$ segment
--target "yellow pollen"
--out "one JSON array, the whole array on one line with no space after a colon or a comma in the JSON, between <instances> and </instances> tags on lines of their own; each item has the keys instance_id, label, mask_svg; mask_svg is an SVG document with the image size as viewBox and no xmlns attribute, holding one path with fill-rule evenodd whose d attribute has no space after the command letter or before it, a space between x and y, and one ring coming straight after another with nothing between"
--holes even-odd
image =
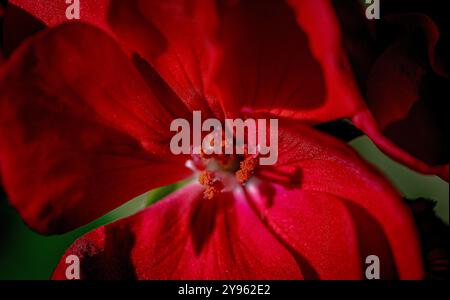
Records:
<instances>
[{"instance_id":1,"label":"yellow pollen","mask_svg":"<svg viewBox=\"0 0 450 300\"><path fill-rule=\"evenodd\" d=\"M248 157L246 158L240 162L240 168L235 174L237 179L240 184L245 184L250 178L253 175L258 164L257 162L257 158L253 157Z\"/></svg>"},{"instance_id":2,"label":"yellow pollen","mask_svg":"<svg viewBox=\"0 0 450 300\"><path fill-rule=\"evenodd\" d=\"M212 173L207 171L204 171L200 173L199 179L199 183L202 185L206 186L206 188L204 192L204 198L209 200L214 198L221 192L224 187L222 182L220 180L216 179Z\"/></svg>"}]
</instances>

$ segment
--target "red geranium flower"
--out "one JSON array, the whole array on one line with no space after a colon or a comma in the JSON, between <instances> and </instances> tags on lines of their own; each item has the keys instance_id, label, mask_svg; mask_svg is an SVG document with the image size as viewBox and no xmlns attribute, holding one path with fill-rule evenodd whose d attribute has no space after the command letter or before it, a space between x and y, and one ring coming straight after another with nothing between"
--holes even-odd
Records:
<instances>
[{"instance_id":1,"label":"red geranium flower","mask_svg":"<svg viewBox=\"0 0 450 300\"><path fill-rule=\"evenodd\" d=\"M52 27L26 41L9 59L0 74L0 157L3 182L11 201L29 226L42 233L61 233L85 224L132 198L153 188L191 177L198 179L134 216L97 229L77 240L64 255L77 255L81 258L82 278L194 279L359 279L364 277L365 258L370 254L380 257L382 278L418 279L423 275L418 241L410 213L390 184L346 145L307 126L345 116L350 111L358 111L358 93L341 46L336 17L328 1L252 2L220 1L97 1L92 12L86 7L87 21L101 28L75 22ZM186 168L186 161L205 158L173 155L169 150L170 122L179 116L188 119L193 110L200 110L205 117L234 118L249 112L280 116L278 163L272 167L257 166L247 157L235 157L238 167L234 169L220 168L214 173L196 172ZM53 275L57 279L66 278L64 257ZM37 13L45 12L36 1L23 1L24 5L32 3ZM61 21L41 18L51 26ZM284 120L292 117L303 121L295 123ZM95 6L108 2L108 6Z\"/></svg>"}]
</instances>

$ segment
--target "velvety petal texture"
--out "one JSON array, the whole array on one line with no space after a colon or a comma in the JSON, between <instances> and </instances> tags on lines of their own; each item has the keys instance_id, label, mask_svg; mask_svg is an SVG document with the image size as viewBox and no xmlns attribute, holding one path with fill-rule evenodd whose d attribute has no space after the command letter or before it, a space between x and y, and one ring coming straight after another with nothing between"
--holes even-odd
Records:
<instances>
[{"instance_id":1,"label":"velvety petal texture","mask_svg":"<svg viewBox=\"0 0 450 300\"><path fill-rule=\"evenodd\" d=\"M366 163L351 149L346 145L329 136L320 134L311 129L296 125L288 125L280 128L280 150L279 159L275 170L264 171L264 179L270 178L272 183L280 183L295 190L295 186L299 186L302 192L296 195L286 192L279 193L283 201L279 200L280 208L284 205L302 205L296 200L313 194L320 198L324 196L315 194L315 192L324 193L329 200L328 205L332 205L336 199L347 209L354 222L361 257L365 257L371 253L384 258L384 262L392 262L397 269L384 268L386 277L394 277L397 271L399 278L406 278L413 274L418 277L420 273L420 257L419 244L416 238L415 227L408 210L397 193L378 171ZM281 213L289 210L285 207L276 212ZM276 191L280 187L274 186L271 191ZM287 220L287 214L283 214L284 218L279 220ZM342 240L339 245L346 243ZM349 237L347 243L352 242ZM410 264L413 260L417 264ZM341 218L345 219L345 214Z\"/></svg>"},{"instance_id":2,"label":"velvety petal texture","mask_svg":"<svg viewBox=\"0 0 450 300\"><path fill-rule=\"evenodd\" d=\"M302 277L294 258L261 223L257 216L248 205L243 197L234 197L229 194L223 194L212 202L203 201L203 187L197 184L192 184L174 193L167 198L133 217L98 229L77 240L73 246L67 250L66 255L78 255L81 259L82 279L124 278L153 279L285 279L293 278L301 279ZM65 279L66 262L64 257L53 275L53 279ZM127 268L128 272L123 272L121 268Z\"/></svg>"},{"instance_id":3,"label":"velvety petal texture","mask_svg":"<svg viewBox=\"0 0 450 300\"><path fill-rule=\"evenodd\" d=\"M43 233L63 232L87 223L130 199L155 187L172 183L189 175L181 156L168 156L170 135L169 128L171 117L163 108L127 57L109 37L97 29L88 25L74 23L61 26L37 36L20 50L10 59L0 75L0 154L3 182L12 202L29 226Z\"/></svg>"},{"instance_id":4,"label":"velvety petal texture","mask_svg":"<svg viewBox=\"0 0 450 300\"><path fill-rule=\"evenodd\" d=\"M137 215L100 228L77 240L67 251L54 274L54 279L64 279L67 266L65 260L68 255L77 255L81 260L82 279L100 278L183 279L360 279L365 278L365 258L370 255L376 255L380 258L382 279L420 279L423 275L419 246L412 218L408 209L394 190L378 173L365 163L347 146L338 141L307 128L295 126L287 126L282 129L281 136L292 141L291 146L280 153L281 165L272 170L261 171L243 187L238 186L230 192L224 192L212 199L204 199L203 187L195 183L183 188Z\"/></svg>"},{"instance_id":5,"label":"velvety petal texture","mask_svg":"<svg viewBox=\"0 0 450 300\"><path fill-rule=\"evenodd\" d=\"M136 53L150 65L154 67L157 71L181 99L189 111L196 110L202 110L203 114L221 118L223 114L217 99L205 91L206 82L215 59L215 50L211 42L211 36L216 27L215 1L180 1L174 0L162 1L152 0L148 1L135 0L127 1L113 0L111 2L108 16L109 24L123 47L131 53Z\"/></svg>"}]
</instances>

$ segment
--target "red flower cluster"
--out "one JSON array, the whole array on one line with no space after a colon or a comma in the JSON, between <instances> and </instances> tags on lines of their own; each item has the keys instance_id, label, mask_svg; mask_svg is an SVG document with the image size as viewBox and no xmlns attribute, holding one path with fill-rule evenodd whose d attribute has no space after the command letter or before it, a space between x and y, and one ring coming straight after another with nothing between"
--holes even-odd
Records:
<instances>
[{"instance_id":1,"label":"red flower cluster","mask_svg":"<svg viewBox=\"0 0 450 300\"><path fill-rule=\"evenodd\" d=\"M423 276L419 242L410 212L390 183L341 141L313 129L311 125L349 117L391 156L420 171L448 177L448 158L441 151L445 133L430 115L441 102L426 86L442 83L445 89L447 70L438 58L439 26L426 15L394 15L378 26L364 19L364 9L357 1L353 7L340 1L317 0L209 1L98 0L82 2L81 21L67 22L65 1L12 0L8 8L5 23L5 54L11 54L0 70L0 164L3 183L11 201L29 226L42 234L62 233L87 223L134 197L154 188L192 177L198 179L134 216L97 229L78 239L65 253L81 257L82 278L198 279L364 279L365 257L376 254L381 260L381 278L419 279ZM188 169L185 164L193 157L173 155L169 150L170 122L176 118L188 118L194 109L219 120L256 115L279 118L279 159L275 166L259 166L243 157L234 159L236 167L216 170L237 179L222 183L218 174ZM55 279L65 279L65 256L54 273Z\"/></svg>"}]
</instances>

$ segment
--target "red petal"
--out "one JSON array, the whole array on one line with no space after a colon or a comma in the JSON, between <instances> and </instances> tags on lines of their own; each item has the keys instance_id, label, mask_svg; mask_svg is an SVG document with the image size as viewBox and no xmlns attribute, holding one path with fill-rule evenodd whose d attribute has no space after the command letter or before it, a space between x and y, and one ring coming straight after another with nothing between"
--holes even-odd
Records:
<instances>
[{"instance_id":1,"label":"red petal","mask_svg":"<svg viewBox=\"0 0 450 300\"><path fill-rule=\"evenodd\" d=\"M436 174L448 180L448 138L446 116L446 104L443 99L449 99L448 78L448 19L443 4L438 1L429 1L425 6L422 0L396 0L383 3L384 17L375 23L365 17L365 6L358 2L346 1L335 2L335 7L340 17L345 45L362 90L367 97L367 103L371 111L360 112L353 117L354 122L369 135L382 150L398 161L418 171L428 174Z\"/></svg>"},{"instance_id":2,"label":"red petal","mask_svg":"<svg viewBox=\"0 0 450 300\"><path fill-rule=\"evenodd\" d=\"M76 24L66 24L39 35L15 53L2 71L0 85L0 155L2 179L12 203L30 226L42 233L64 232L91 221L128 200L152 188L171 183L188 175L188 170L179 162L169 162L168 147L170 114L164 111L145 83L113 40L97 29L88 25Z\"/></svg>"},{"instance_id":3,"label":"red petal","mask_svg":"<svg viewBox=\"0 0 450 300\"><path fill-rule=\"evenodd\" d=\"M54 274L55 279L65 279L65 256L76 255L82 259L82 279L103 278L174 279L244 279L297 278L301 275L305 279L362 279L366 267L365 258L371 254L380 257L382 278L420 279L423 275L419 244L411 215L399 196L379 174L368 166L345 144L307 128L298 126L288 128L282 127L280 134L284 146L288 140L292 148L282 149L280 159L281 166L277 167L278 175L283 171L287 180L248 181L244 194L236 189L233 195L225 193L212 200L205 200L202 196L203 188L195 184L181 190L136 216L99 229L80 239L67 251Z\"/></svg>"},{"instance_id":4,"label":"red petal","mask_svg":"<svg viewBox=\"0 0 450 300\"><path fill-rule=\"evenodd\" d=\"M394 158L423 173L437 174L444 178L448 179L448 138L445 109L446 100L450 97L448 86L449 82L445 75L435 72L437 64L434 55L435 48L439 39L439 30L430 18L423 15L406 15L390 18L391 22L396 23L407 29L403 29L404 33L380 56L372 67L368 83L368 105L372 116L366 112L362 112L354 117L355 123L367 133L381 148Z\"/></svg>"},{"instance_id":5,"label":"red petal","mask_svg":"<svg viewBox=\"0 0 450 300\"><path fill-rule=\"evenodd\" d=\"M210 33L215 27L215 14L213 2L207 1L147 0L143 1L135 0L126 1L114 0L111 3L109 17L111 27L122 43L124 48L128 49L131 53L135 52L152 65L185 103L189 111L200 110L205 114L215 113L220 118L222 114L221 107L214 98L207 97L204 90L205 83L209 68L211 67L214 53L210 52L209 37Z\"/></svg>"},{"instance_id":6,"label":"red petal","mask_svg":"<svg viewBox=\"0 0 450 300\"><path fill-rule=\"evenodd\" d=\"M291 246L296 250L303 259L302 272L306 279L363 279L363 259L358 247L357 229L349 211L339 198L323 193L306 191L301 189L287 189L281 185L264 182L249 188L249 195L253 200L269 226ZM389 267L391 263L384 260L383 265Z\"/></svg>"},{"instance_id":7,"label":"red petal","mask_svg":"<svg viewBox=\"0 0 450 300\"><path fill-rule=\"evenodd\" d=\"M212 27L214 13L211 13L210 3L206 2L182 1L145 1L133 0L127 1L101 0L99 1L80 1L80 20L98 27L115 37L121 42L123 48L129 51L130 57L135 57L137 53L153 66L148 65L138 59L139 70L145 74L154 73L154 67L181 97L186 103L188 111L197 110L202 110L205 114L213 110L220 114L220 106L213 99L209 100L210 106L204 99L202 83L203 79L202 69L207 67L209 63L202 63L205 59L205 54L201 47L206 41L201 34ZM8 25L7 40L13 39L8 48L14 49L24 34L18 34L18 27L29 35L35 31L29 29L29 24L32 17L51 27L68 21L66 17L66 11L69 5L63 1L43 0L38 1L30 0L13 0L9 2L30 14L24 23L22 18L20 22L15 17Z\"/></svg>"},{"instance_id":8,"label":"red petal","mask_svg":"<svg viewBox=\"0 0 450 300\"><path fill-rule=\"evenodd\" d=\"M356 277L361 275L358 271L358 262L363 265L365 257L372 254L380 256L383 275L388 278L398 276L402 279L417 279L423 277L420 249L413 220L408 209L403 203L400 196L378 172L369 166L346 145L330 137L318 133L308 128L290 125L280 127L280 145L286 145L280 148L279 164L275 173L264 171L264 178L271 176L273 182L281 182L285 188L275 185L266 187L273 190L267 194L261 186L262 195L253 200L270 225L309 262L320 278L347 277ZM330 252L337 256L334 265ZM335 267L332 270L326 267L331 264Z\"/></svg>"},{"instance_id":9,"label":"red petal","mask_svg":"<svg viewBox=\"0 0 450 300\"><path fill-rule=\"evenodd\" d=\"M217 45L221 53L220 60L217 64L215 78L215 89L220 96L228 117L238 117L243 106L258 112L262 110L275 114L299 114L308 110L315 110L323 106L325 101L325 84L320 64L315 59L308 46L307 34L296 24L295 12L283 1L238 1L227 3L221 3L218 8L220 18Z\"/></svg>"},{"instance_id":10,"label":"red petal","mask_svg":"<svg viewBox=\"0 0 450 300\"><path fill-rule=\"evenodd\" d=\"M292 2L292 8L282 1L269 1L259 2L239 1L235 3L213 2L149 1L113 1L111 7L111 25L126 47L137 52L155 67L162 76L185 102L190 109L201 109L206 112L211 110L220 118L222 107L228 117L240 115L242 108L249 108L254 112L264 112L286 117L293 117L312 122L326 121L348 115L355 111L361 103L339 41L340 33L334 28L337 22L330 5L323 1ZM312 12L321 14L319 27L316 20L309 17Z\"/></svg>"},{"instance_id":11,"label":"red petal","mask_svg":"<svg viewBox=\"0 0 450 300\"><path fill-rule=\"evenodd\" d=\"M300 119L305 122L315 123L339 118L349 114L357 109L361 102L340 42L340 36L335 15L329 1L290 1L291 6L284 2L275 0L262 2L242 1L219 5L218 49L222 55L216 67L216 83L215 90L219 95L228 115L237 116L243 107L254 113L268 113L282 117Z\"/></svg>"},{"instance_id":12,"label":"red petal","mask_svg":"<svg viewBox=\"0 0 450 300\"><path fill-rule=\"evenodd\" d=\"M64 259L69 255L78 255L81 261L81 279L117 278L152 279L300 279L301 275L295 259L266 228L241 196L234 197L230 194L222 194L213 201L204 200L201 185L192 184L176 192L157 204L130 218L100 228L79 239L68 249L53 275L53 279L65 279L65 270L67 266Z\"/></svg>"}]
</instances>

